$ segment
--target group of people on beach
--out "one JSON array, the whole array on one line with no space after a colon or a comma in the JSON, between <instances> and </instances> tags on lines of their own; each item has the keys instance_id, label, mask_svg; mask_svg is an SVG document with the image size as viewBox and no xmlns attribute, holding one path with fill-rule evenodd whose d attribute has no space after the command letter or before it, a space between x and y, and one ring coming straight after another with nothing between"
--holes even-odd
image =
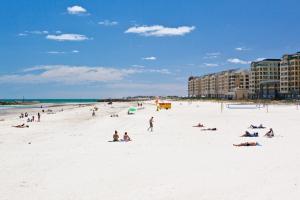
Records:
<instances>
[{"instance_id":1,"label":"group of people on beach","mask_svg":"<svg viewBox=\"0 0 300 200\"><path fill-rule=\"evenodd\" d=\"M34 115L33 114L30 118L29 115L26 111L25 113L21 113L19 117L19 118L23 119L21 118L25 118L27 117L26 123L27 121L27 123L31 122L35 122L35 118L36 119ZM11 127L20 128L29 128L29 125L25 125L25 123L19 125L13 126ZM40 122L41 116L41 115L38 111L37 116L37 122Z\"/></svg>"},{"instance_id":2,"label":"group of people on beach","mask_svg":"<svg viewBox=\"0 0 300 200\"><path fill-rule=\"evenodd\" d=\"M113 139L112 142L127 142L132 141L127 132L124 133L123 138L124 139L119 139L120 137L117 130L116 129L113 135ZM153 129L154 117L151 117L149 121L149 128L146 130L153 132Z\"/></svg>"},{"instance_id":3,"label":"group of people on beach","mask_svg":"<svg viewBox=\"0 0 300 200\"><path fill-rule=\"evenodd\" d=\"M198 125L192 126L195 127L202 128L201 131L217 131L217 128L205 128L205 126L201 123L196 124Z\"/></svg>"},{"instance_id":4,"label":"group of people on beach","mask_svg":"<svg viewBox=\"0 0 300 200\"><path fill-rule=\"evenodd\" d=\"M233 146L257 146L261 145L257 142L245 142L243 143L237 144L233 144ZM239 137L259 137L259 133L258 132L250 133L250 132L246 130L244 134ZM274 137L274 132L272 128L268 129L270 130L263 136L270 138ZM252 129L265 129L266 127L261 124L258 126L252 125L251 124L249 128Z\"/></svg>"},{"instance_id":5,"label":"group of people on beach","mask_svg":"<svg viewBox=\"0 0 300 200\"><path fill-rule=\"evenodd\" d=\"M257 146L260 144L257 142L245 142L243 143L237 144L233 144L233 146ZM201 130L204 131L217 131L217 128L204 128L205 127L204 124L200 123L196 124L198 125L192 126L195 127L202 128ZM250 132L246 130L244 134L239 137L259 137L259 133L258 132L250 133ZM272 128L268 129L270 130L263 136L270 138L274 137L274 132ZM252 129L265 129L266 127L261 124L257 126L251 124L249 128Z\"/></svg>"},{"instance_id":6,"label":"group of people on beach","mask_svg":"<svg viewBox=\"0 0 300 200\"><path fill-rule=\"evenodd\" d=\"M113 140L111 141L115 142L119 142L122 141L123 142L127 142L131 141L131 139L126 131L125 134L124 132L123 139L118 139L120 138L118 134L118 132L116 129L113 135Z\"/></svg>"},{"instance_id":7,"label":"group of people on beach","mask_svg":"<svg viewBox=\"0 0 300 200\"><path fill-rule=\"evenodd\" d=\"M259 137L259 136L258 132L250 133L250 132L246 130L245 132L246 133L240 136L243 137ZM274 132L272 128L268 129L270 130L263 136L270 138L274 137ZM258 126L250 125L250 127L248 128L253 129L263 129L267 128L265 127L261 124Z\"/></svg>"}]
</instances>

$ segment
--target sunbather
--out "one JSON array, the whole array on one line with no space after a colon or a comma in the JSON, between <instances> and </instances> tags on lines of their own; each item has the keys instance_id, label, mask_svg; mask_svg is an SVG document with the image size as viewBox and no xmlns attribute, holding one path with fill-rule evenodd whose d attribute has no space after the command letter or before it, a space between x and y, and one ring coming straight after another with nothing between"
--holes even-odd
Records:
<instances>
[{"instance_id":1,"label":"sunbather","mask_svg":"<svg viewBox=\"0 0 300 200\"><path fill-rule=\"evenodd\" d=\"M261 124L258 126L252 125L251 123L250 128L255 129L262 129L267 128L265 127Z\"/></svg>"},{"instance_id":2,"label":"sunbather","mask_svg":"<svg viewBox=\"0 0 300 200\"><path fill-rule=\"evenodd\" d=\"M29 125L25 125L23 122L23 124L14 126L12 127L21 128L29 128Z\"/></svg>"},{"instance_id":3,"label":"sunbather","mask_svg":"<svg viewBox=\"0 0 300 200\"><path fill-rule=\"evenodd\" d=\"M113 136L113 141L115 142L119 141L119 136L117 131L115 129L115 132Z\"/></svg>"},{"instance_id":4,"label":"sunbather","mask_svg":"<svg viewBox=\"0 0 300 200\"><path fill-rule=\"evenodd\" d=\"M252 134L250 132L246 131L245 130L245 134L244 134L239 137L258 137L258 133L256 132Z\"/></svg>"},{"instance_id":5,"label":"sunbather","mask_svg":"<svg viewBox=\"0 0 300 200\"><path fill-rule=\"evenodd\" d=\"M205 129L202 129L202 131L216 131L218 129L216 128L209 128Z\"/></svg>"},{"instance_id":6,"label":"sunbather","mask_svg":"<svg viewBox=\"0 0 300 200\"><path fill-rule=\"evenodd\" d=\"M270 128L270 130L263 136L271 138L274 137L274 133L272 128Z\"/></svg>"},{"instance_id":7,"label":"sunbather","mask_svg":"<svg viewBox=\"0 0 300 200\"><path fill-rule=\"evenodd\" d=\"M201 127L199 128L204 127L204 125L200 123L197 123L199 124L192 127Z\"/></svg>"},{"instance_id":8,"label":"sunbather","mask_svg":"<svg viewBox=\"0 0 300 200\"><path fill-rule=\"evenodd\" d=\"M123 141L127 142L131 141L131 139L128 135L127 132L125 132L123 137Z\"/></svg>"},{"instance_id":9,"label":"sunbather","mask_svg":"<svg viewBox=\"0 0 300 200\"><path fill-rule=\"evenodd\" d=\"M245 146L257 146L260 144L257 142L244 142L246 143L234 144L232 145L234 146L238 146L236 147Z\"/></svg>"}]
</instances>

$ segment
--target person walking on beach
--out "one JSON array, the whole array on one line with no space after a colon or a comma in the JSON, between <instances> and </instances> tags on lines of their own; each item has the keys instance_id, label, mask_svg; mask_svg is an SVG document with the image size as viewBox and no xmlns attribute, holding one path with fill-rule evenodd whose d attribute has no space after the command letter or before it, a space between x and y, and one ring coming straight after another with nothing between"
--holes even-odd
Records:
<instances>
[{"instance_id":1,"label":"person walking on beach","mask_svg":"<svg viewBox=\"0 0 300 200\"><path fill-rule=\"evenodd\" d=\"M40 122L40 118L41 116L39 112L38 111L37 117L38 115L38 122Z\"/></svg>"},{"instance_id":2,"label":"person walking on beach","mask_svg":"<svg viewBox=\"0 0 300 200\"><path fill-rule=\"evenodd\" d=\"M152 133L153 131L153 125L154 119L152 116L149 121L149 128L147 129L149 132L149 129Z\"/></svg>"}]
</instances>

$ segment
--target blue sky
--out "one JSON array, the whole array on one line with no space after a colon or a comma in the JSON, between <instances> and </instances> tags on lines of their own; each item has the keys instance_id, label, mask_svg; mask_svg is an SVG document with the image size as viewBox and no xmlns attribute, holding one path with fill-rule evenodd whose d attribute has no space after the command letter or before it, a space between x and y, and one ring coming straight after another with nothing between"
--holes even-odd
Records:
<instances>
[{"instance_id":1,"label":"blue sky","mask_svg":"<svg viewBox=\"0 0 300 200\"><path fill-rule=\"evenodd\" d=\"M294 53L300 50L299 1L295 0L208 0L204 1L196 0L150 0L84 0L80 1L62 0L2 0L0 10L0 23L1 29L0 36L0 98L74 98L96 98L119 97L137 95L187 95L187 78L191 75L200 75L226 69L239 68L248 68L250 61L265 58L279 58L286 53Z\"/></svg>"}]
</instances>

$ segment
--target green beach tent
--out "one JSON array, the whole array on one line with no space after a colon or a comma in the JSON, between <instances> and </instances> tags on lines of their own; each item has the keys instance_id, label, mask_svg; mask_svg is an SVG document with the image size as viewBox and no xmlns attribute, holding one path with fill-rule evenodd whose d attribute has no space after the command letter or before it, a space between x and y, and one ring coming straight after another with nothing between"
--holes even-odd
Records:
<instances>
[{"instance_id":1,"label":"green beach tent","mask_svg":"<svg viewBox=\"0 0 300 200\"><path fill-rule=\"evenodd\" d=\"M134 114L137 110L137 108L135 107L130 107L128 110L129 115L130 114Z\"/></svg>"}]
</instances>

